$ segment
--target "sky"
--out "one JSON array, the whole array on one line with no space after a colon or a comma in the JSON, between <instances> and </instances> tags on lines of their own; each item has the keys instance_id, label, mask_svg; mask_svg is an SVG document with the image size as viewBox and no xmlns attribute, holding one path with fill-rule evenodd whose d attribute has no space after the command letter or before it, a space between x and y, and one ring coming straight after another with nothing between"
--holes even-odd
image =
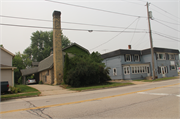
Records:
<instances>
[{"instance_id":1,"label":"sky","mask_svg":"<svg viewBox=\"0 0 180 119\"><path fill-rule=\"evenodd\" d=\"M180 0L148 0L150 1L142 0L72 0L5 0L0 0L0 43L8 50L13 53L17 53L18 52L22 53L31 43L31 39L32 33L38 30L45 31L50 31L53 26L52 22L52 14L54 10L61 12L61 28L65 30L63 30L63 34L68 37L71 42L76 43L89 50L90 52L97 51L102 54L105 53L120 49L128 49L128 45L131 45L132 49L136 50L140 50L150 48L150 41L149 37L148 28L147 9L146 2L150 2L149 10L152 11L153 20L150 20L151 24L153 43L153 47L158 47L176 49L180 50ZM49 27L47 28L40 28L22 27L2 25L3 24L8 24L29 26L44 27ZM19 17L23 18L40 19L45 21L36 20L32 20L12 18L2 17L3 16ZM98 26L74 24L70 24L66 22L89 24L98 25ZM84 29L84 31L74 30L66 30L69 29ZM94 8L100 10L94 10L85 8L85 7ZM71 6L73 5L84 6L84 7ZM88 30L93 30L92 32L88 32ZM110 27L104 27L106 26L112 26ZM68 4L61 4L66 3Z\"/></svg>"}]
</instances>

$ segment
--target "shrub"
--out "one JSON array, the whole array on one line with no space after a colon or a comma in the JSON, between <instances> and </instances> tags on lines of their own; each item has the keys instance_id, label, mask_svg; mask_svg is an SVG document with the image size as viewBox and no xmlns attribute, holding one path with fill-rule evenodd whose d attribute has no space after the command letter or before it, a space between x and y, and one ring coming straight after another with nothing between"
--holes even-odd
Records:
<instances>
[{"instance_id":1,"label":"shrub","mask_svg":"<svg viewBox=\"0 0 180 119\"><path fill-rule=\"evenodd\" d=\"M66 84L71 85L73 87L78 87L83 86L94 85L104 83L109 80L111 80L109 76L108 77L109 72L109 68L105 68L105 64L103 63L99 53L96 52L95 54L94 51L91 55L87 56L88 55L82 56L76 56L70 59L69 60L69 69L67 73Z\"/></svg>"},{"instance_id":2,"label":"shrub","mask_svg":"<svg viewBox=\"0 0 180 119\"><path fill-rule=\"evenodd\" d=\"M64 62L65 66L64 64L63 77L64 83L67 84L67 80L66 82L67 78L67 74L69 67L69 58L67 53L66 52L65 59L65 64Z\"/></svg>"},{"instance_id":3,"label":"shrub","mask_svg":"<svg viewBox=\"0 0 180 119\"><path fill-rule=\"evenodd\" d=\"M10 92L13 93L17 93L21 92L21 89L17 87L15 87L9 86Z\"/></svg>"},{"instance_id":4,"label":"shrub","mask_svg":"<svg viewBox=\"0 0 180 119\"><path fill-rule=\"evenodd\" d=\"M39 84L43 84L43 81L41 80L40 79Z\"/></svg>"}]
</instances>

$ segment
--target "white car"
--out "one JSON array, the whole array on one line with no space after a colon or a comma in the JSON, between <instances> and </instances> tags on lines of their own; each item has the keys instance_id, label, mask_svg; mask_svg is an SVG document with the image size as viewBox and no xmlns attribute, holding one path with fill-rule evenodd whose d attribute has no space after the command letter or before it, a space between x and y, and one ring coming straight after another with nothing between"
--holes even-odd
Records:
<instances>
[{"instance_id":1,"label":"white car","mask_svg":"<svg viewBox=\"0 0 180 119\"><path fill-rule=\"evenodd\" d=\"M180 67L177 67L177 72L180 72Z\"/></svg>"},{"instance_id":2,"label":"white car","mask_svg":"<svg viewBox=\"0 0 180 119\"><path fill-rule=\"evenodd\" d=\"M34 79L28 79L26 82L27 85L31 84L35 84L36 82L36 80Z\"/></svg>"}]
</instances>

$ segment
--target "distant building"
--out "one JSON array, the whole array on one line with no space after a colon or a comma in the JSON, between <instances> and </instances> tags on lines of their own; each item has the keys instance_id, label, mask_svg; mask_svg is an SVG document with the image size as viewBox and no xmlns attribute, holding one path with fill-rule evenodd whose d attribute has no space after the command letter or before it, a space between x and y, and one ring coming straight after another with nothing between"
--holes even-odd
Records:
<instances>
[{"instance_id":1,"label":"distant building","mask_svg":"<svg viewBox=\"0 0 180 119\"><path fill-rule=\"evenodd\" d=\"M35 78L37 81L37 82L41 81L45 84L53 84L54 82L54 69L53 56L53 52L51 52L50 56L39 62L32 62L32 68L24 69L21 70L22 75L24 78L24 84L26 79L25 78L26 76L34 74ZM90 54L88 50L79 45L75 43L73 43L73 44L63 49L62 48L64 58L65 56L65 55L67 52L69 57L73 57L74 55L85 54L89 55Z\"/></svg>"},{"instance_id":2,"label":"distant building","mask_svg":"<svg viewBox=\"0 0 180 119\"><path fill-rule=\"evenodd\" d=\"M1 68L0 77L1 78L0 81L8 81L10 86L14 86L14 69L15 69L17 68L12 66L12 61L15 55L6 49L2 47L0 47L0 70Z\"/></svg>"},{"instance_id":3,"label":"distant building","mask_svg":"<svg viewBox=\"0 0 180 119\"><path fill-rule=\"evenodd\" d=\"M111 67L109 76L114 80L115 79L127 79L131 80L136 79L144 79L144 78L152 76L152 66L151 49L139 50L130 50L132 49L127 50L123 49L121 49L107 53L103 54L102 53L103 63L105 63L106 67ZM178 76L177 75L177 69L179 58L179 51L175 49L159 48L154 47L154 53L155 75L157 78Z\"/></svg>"}]
</instances>

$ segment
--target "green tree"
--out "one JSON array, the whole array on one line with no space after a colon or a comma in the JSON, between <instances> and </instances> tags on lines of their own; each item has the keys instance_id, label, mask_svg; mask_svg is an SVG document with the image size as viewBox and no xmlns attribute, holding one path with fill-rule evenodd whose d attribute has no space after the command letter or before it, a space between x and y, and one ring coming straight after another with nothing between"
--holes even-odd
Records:
<instances>
[{"instance_id":1,"label":"green tree","mask_svg":"<svg viewBox=\"0 0 180 119\"><path fill-rule=\"evenodd\" d=\"M19 51L18 53L16 53L14 58L13 59L13 66L18 68L14 70L14 79L15 83L19 83L20 81L17 80L21 80L21 74L20 70L23 69L24 69L31 66L32 61L29 59L28 55L22 54L21 55Z\"/></svg>"},{"instance_id":2,"label":"green tree","mask_svg":"<svg viewBox=\"0 0 180 119\"><path fill-rule=\"evenodd\" d=\"M108 76L109 72L109 68L106 68L104 63L100 62L102 61L102 59L97 51L95 54L94 52L90 55L78 56L72 57L74 58L69 59L69 66L67 74L66 83L74 87L84 86L100 84L104 83L109 80L110 80L110 77Z\"/></svg>"},{"instance_id":3,"label":"green tree","mask_svg":"<svg viewBox=\"0 0 180 119\"><path fill-rule=\"evenodd\" d=\"M53 31L35 31L37 32L33 32L31 38L31 45L27 48L24 50L24 54L28 55L31 60L34 61L38 61L38 62L44 59L49 56L51 51L51 47L53 47ZM71 43L67 37L62 34L61 33L62 43L62 48L66 47L71 44Z\"/></svg>"},{"instance_id":4,"label":"green tree","mask_svg":"<svg viewBox=\"0 0 180 119\"><path fill-rule=\"evenodd\" d=\"M67 73L69 69L69 58L67 52L65 56L65 61L63 73L63 79L65 84L67 84Z\"/></svg>"}]
</instances>

